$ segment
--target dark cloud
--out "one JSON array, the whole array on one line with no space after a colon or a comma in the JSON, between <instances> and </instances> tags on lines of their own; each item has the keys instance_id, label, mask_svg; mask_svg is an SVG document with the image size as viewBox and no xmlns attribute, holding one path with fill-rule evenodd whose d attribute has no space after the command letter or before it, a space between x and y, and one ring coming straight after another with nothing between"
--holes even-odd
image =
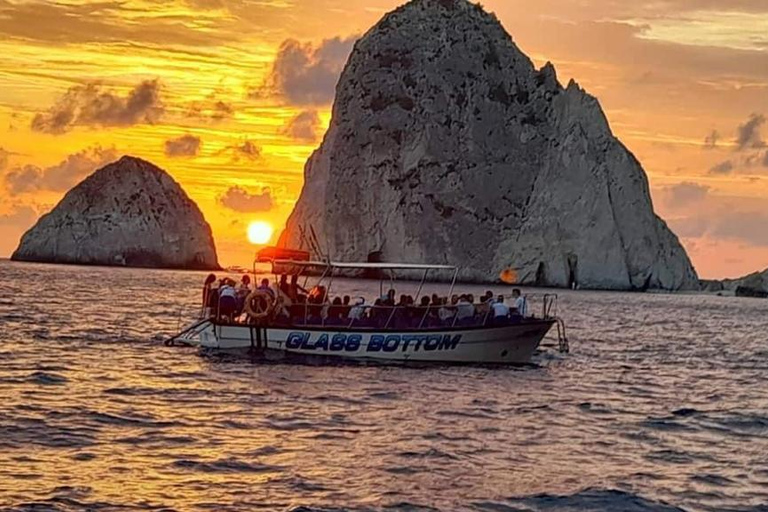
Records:
<instances>
[{"instance_id":1,"label":"dark cloud","mask_svg":"<svg viewBox=\"0 0 768 512\"><path fill-rule=\"evenodd\" d=\"M739 150L757 149L765 147L765 142L762 138L761 129L766 120L765 116L761 114L752 114L748 121L738 127L736 143Z\"/></svg>"},{"instance_id":2,"label":"dark cloud","mask_svg":"<svg viewBox=\"0 0 768 512\"><path fill-rule=\"evenodd\" d=\"M295 105L328 105L334 101L336 84L357 38L356 36L345 39L337 38L325 40L317 47L294 40L286 40L281 45L269 76L263 87L252 92L253 97L262 98L275 94L281 96L289 103Z\"/></svg>"},{"instance_id":3,"label":"dark cloud","mask_svg":"<svg viewBox=\"0 0 768 512\"><path fill-rule=\"evenodd\" d=\"M270 188L263 188L261 193L252 194L240 186L235 186L228 189L226 193L219 198L219 202L224 206L232 210L239 212L248 213L268 211L272 209L273 205L273 198Z\"/></svg>"},{"instance_id":4,"label":"dark cloud","mask_svg":"<svg viewBox=\"0 0 768 512\"><path fill-rule=\"evenodd\" d=\"M706 136L703 145L705 149L712 149L716 148L719 141L721 137L717 130L713 130L711 133Z\"/></svg>"},{"instance_id":5,"label":"dark cloud","mask_svg":"<svg viewBox=\"0 0 768 512\"><path fill-rule=\"evenodd\" d=\"M177 138L165 141L165 154L169 157L193 157L198 155L203 142L199 137L188 134Z\"/></svg>"},{"instance_id":6,"label":"dark cloud","mask_svg":"<svg viewBox=\"0 0 768 512\"><path fill-rule=\"evenodd\" d=\"M77 126L128 126L140 124L152 124L159 120L164 113L164 109L160 96L160 85L158 80L149 80L140 83L123 97L113 91L105 90L101 84L93 83L71 87L47 112L36 114L31 124L32 130L52 134L62 134Z\"/></svg>"},{"instance_id":7,"label":"dark cloud","mask_svg":"<svg viewBox=\"0 0 768 512\"><path fill-rule=\"evenodd\" d=\"M300 113L290 120L284 127L282 133L296 140L304 142L314 142L318 139L321 126L321 120L316 110L308 110Z\"/></svg>"},{"instance_id":8,"label":"dark cloud","mask_svg":"<svg viewBox=\"0 0 768 512\"><path fill-rule=\"evenodd\" d=\"M666 202L669 207L682 207L702 201L707 197L711 187L692 182L683 182L665 189L668 194L666 198Z\"/></svg>"},{"instance_id":9,"label":"dark cloud","mask_svg":"<svg viewBox=\"0 0 768 512\"><path fill-rule=\"evenodd\" d=\"M5 176L5 183L11 195L42 190L61 192L67 191L92 172L101 167L116 160L118 155L115 148L102 149L99 145L70 155L58 164L45 168L29 165L12 169Z\"/></svg>"},{"instance_id":10,"label":"dark cloud","mask_svg":"<svg viewBox=\"0 0 768 512\"><path fill-rule=\"evenodd\" d=\"M734 163L730 160L725 161L720 163L712 167L709 171L710 174L717 175L725 175L729 174L733 171L735 167Z\"/></svg>"},{"instance_id":11,"label":"dark cloud","mask_svg":"<svg viewBox=\"0 0 768 512\"><path fill-rule=\"evenodd\" d=\"M768 167L768 151L766 151L763 157L762 165L765 167Z\"/></svg>"}]
</instances>

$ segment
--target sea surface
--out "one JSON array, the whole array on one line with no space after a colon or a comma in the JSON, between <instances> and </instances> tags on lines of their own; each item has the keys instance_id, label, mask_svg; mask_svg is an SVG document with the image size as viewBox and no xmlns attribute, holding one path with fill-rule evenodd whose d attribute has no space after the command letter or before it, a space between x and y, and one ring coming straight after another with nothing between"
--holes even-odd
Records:
<instances>
[{"instance_id":1,"label":"sea surface","mask_svg":"<svg viewBox=\"0 0 768 512\"><path fill-rule=\"evenodd\" d=\"M200 357L194 349L167 347L161 343L196 313L203 274L195 273L19 264L0 261L0 510L58 511L147 510L210 511L249 510L340 511L768 511L768 301L710 296L576 292L560 293L560 311L568 326L572 352L564 356L547 347L528 368L264 365L241 359ZM378 294L378 283L350 280L337 283L339 292ZM479 295L486 287L460 287Z\"/></svg>"}]
</instances>

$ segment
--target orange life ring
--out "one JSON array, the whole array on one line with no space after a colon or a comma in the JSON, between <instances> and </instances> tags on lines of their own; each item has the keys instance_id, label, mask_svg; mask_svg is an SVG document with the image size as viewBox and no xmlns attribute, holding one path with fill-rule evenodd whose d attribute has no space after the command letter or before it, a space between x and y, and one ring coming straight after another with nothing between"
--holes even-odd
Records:
<instances>
[{"instance_id":1,"label":"orange life ring","mask_svg":"<svg viewBox=\"0 0 768 512\"><path fill-rule=\"evenodd\" d=\"M275 305L275 300L273 296L269 291L261 289L256 289L249 294L246 298L244 306L244 309L248 316L254 319L262 319L271 315Z\"/></svg>"}]
</instances>

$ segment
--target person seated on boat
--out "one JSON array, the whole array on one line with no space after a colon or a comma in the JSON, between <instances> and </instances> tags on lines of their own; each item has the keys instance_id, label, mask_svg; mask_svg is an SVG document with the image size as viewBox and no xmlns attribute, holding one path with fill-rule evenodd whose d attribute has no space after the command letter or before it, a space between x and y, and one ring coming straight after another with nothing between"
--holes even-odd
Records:
<instances>
[{"instance_id":1,"label":"person seated on boat","mask_svg":"<svg viewBox=\"0 0 768 512\"><path fill-rule=\"evenodd\" d=\"M381 316L385 324L389 321L389 327L397 328L400 329L408 327L408 299L405 294L401 294L398 302L389 308L387 299L382 300Z\"/></svg>"},{"instance_id":2,"label":"person seated on boat","mask_svg":"<svg viewBox=\"0 0 768 512\"><path fill-rule=\"evenodd\" d=\"M343 297L341 315L342 319L348 319L349 317L350 312L351 308L350 303L351 299L349 295L346 295Z\"/></svg>"},{"instance_id":3,"label":"person seated on boat","mask_svg":"<svg viewBox=\"0 0 768 512\"><path fill-rule=\"evenodd\" d=\"M348 320L354 325L360 325L365 319L366 308L365 307L365 300L363 297L359 297L356 301L354 306L350 310L348 316Z\"/></svg>"},{"instance_id":4,"label":"person seated on boat","mask_svg":"<svg viewBox=\"0 0 768 512\"><path fill-rule=\"evenodd\" d=\"M477 306L477 314L481 322L490 318L491 309L491 305L493 301L493 294L491 291L487 291L484 295L480 297L480 302Z\"/></svg>"},{"instance_id":5,"label":"person seated on boat","mask_svg":"<svg viewBox=\"0 0 768 512\"><path fill-rule=\"evenodd\" d=\"M265 278L263 279L262 279L259 288L258 286L258 290L260 290L268 292L273 298L275 297L275 293L273 289L271 288L269 279Z\"/></svg>"},{"instance_id":6,"label":"person seated on boat","mask_svg":"<svg viewBox=\"0 0 768 512\"><path fill-rule=\"evenodd\" d=\"M305 325L309 314L308 311L308 307L306 301L306 296L300 295L297 300L293 301L289 307L290 317L290 323L293 325Z\"/></svg>"},{"instance_id":7,"label":"person seated on boat","mask_svg":"<svg viewBox=\"0 0 768 512\"><path fill-rule=\"evenodd\" d=\"M440 325L445 326L450 326L453 324L456 313L455 308L448 306L448 297L444 297L446 298L441 299L441 306L438 311L438 316Z\"/></svg>"},{"instance_id":8,"label":"person seated on boat","mask_svg":"<svg viewBox=\"0 0 768 512\"><path fill-rule=\"evenodd\" d=\"M390 289L387 294L381 297L380 299L382 303L381 305L387 307L394 307L395 305L396 293L394 289Z\"/></svg>"},{"instance_id":9,"label":"person seated on boat","mask_svg":"<svg viewBox=\"0 0 768 512\"><path fill-rule=\"evenodd\" d=\"M344 321L342 317L343 311L343 306L342 299L338 297L335 297L332 302L328 309L327 317L325 320L325 325L336 326L344 325Z\"/></svg>"},{"instance_id":10,"label":"person seated on boat","mask_svg":"<svg viewBox=\"0 0 768 512\"><path fill-rule=\"evenodd\" d=\"M510 309L504 302L504 297L500 294L491 306L493 314L493 325L503 325L508 323L510 314Z\"/></svg>"},{"instance_id":11,"label":"person seated on boat","mask_svg":"<svg viewBox=\"0 0 768 512\"><path fill-rule=\"evenodd\" d=\"M231 322L236 318L237 306L237 292L235 288L236 283L230 279L226 279L219 290L219 317Z\"/></svg>"},{"instance_id":12,"label":"person seated on boat","mask_svg":"<svg viewBox=\"0 0 768 512\"><path fill-rule=\"evenodd\" d=\"M460 295L457 305L457 317L459 325L464 326L472 325L474 323L476 310L474 305L471 299L471 295Z\"/></svg>"},{"instance_id":13,"label":"person seated on boat","mask_svg":"<svg viewBox=\"0 0 768 512\"><path fill-rule=\"evenodd\" d=\"M421 327L423 328L432 327L434 314L436 309L433 314L432 302L429 296L423 296L420 301L417 314L411 327L417 328Z\"/></svg>"},{"instance_id":14,"label":"person seated on boat","mask_svg":"<svg viewBox=\"0 0 768 512\"><path fill-rule=\"evenodd\" d=\"M513 302L510 316L513 322L518 322L525 318L527 314L527 303L525 297L522 296L520 289L513 289L512 296Z\"/></svg>"},{"instance_id":15,"label":"person seated on boat","mask_svg":"<svg viewBox=\"0 0 768 512\"><path fill-rule=\"evenodd\" d=\"M385 308L382 299L380 298L375 300L373 307L369 311L369 317L368 317L370 326L376 328L381 328L385 326L389 318L391 308Z\"/></svg>"},{"instance_id":16,"label":"person seated on boat","mask_svg":"<svg viewBox=\"0 0 768 512\"><path fill-rule=\"evenodd\" d=\"M242 293L246 295L251 292L251 277L244 274L238 287L238 293Z\"/></svg>"}]
</instances>

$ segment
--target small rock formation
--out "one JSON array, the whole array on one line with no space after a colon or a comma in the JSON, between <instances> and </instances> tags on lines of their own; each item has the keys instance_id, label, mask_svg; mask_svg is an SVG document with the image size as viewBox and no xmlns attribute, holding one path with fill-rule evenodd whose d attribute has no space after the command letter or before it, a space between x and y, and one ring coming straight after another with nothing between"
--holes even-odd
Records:
<instances>
[{"instance_id":1,"label":"small rock formation","mask_svg":"<svg viewBox=\"0 0 768 512\"><path fill-rule=\"evenodd\" d=\"M728 279L720 281L702 281L702 291L722 294L733 294L741 297L768 298L768 269L762 272L757 272L739 279Z\"/></svg>"},{"instance_id":2,"label":"small rock formation","mask_svg":"<svg viewBox=\"0 0 768 512\"><path fill-rule=\"evenodd\" d=\"M157 268L190 269L219 269L212 231L198 207L166 172L150 163L137 158L125 156L118 161L98 170L67 193L60 203L23 236L21 242L11 259L18 261Z\"/></svg>"},{"instance_id":3,"label":"small rock formation","mask_svg":"<svg viewBox=\"0 0 768 512\"><path fill-rule=\"evenodd\" d=\"M320 243L336 260L365 261L371 256L387 261L446 263L460 265L464 281L494 282L504 270L511 269L521 284L602 289L698 289L697 275L677 238L653 212L647 178L639 162L613 135L598 101L573 82L563 89L551 63L538 70L518 48L495 17L465 0L415 0L387 15L357 43L338 84L332 122L322 145L306 163L304 189L280 241L285 246L301 246L301 230L312 225Z\"/></svg>"}]
</instances>

